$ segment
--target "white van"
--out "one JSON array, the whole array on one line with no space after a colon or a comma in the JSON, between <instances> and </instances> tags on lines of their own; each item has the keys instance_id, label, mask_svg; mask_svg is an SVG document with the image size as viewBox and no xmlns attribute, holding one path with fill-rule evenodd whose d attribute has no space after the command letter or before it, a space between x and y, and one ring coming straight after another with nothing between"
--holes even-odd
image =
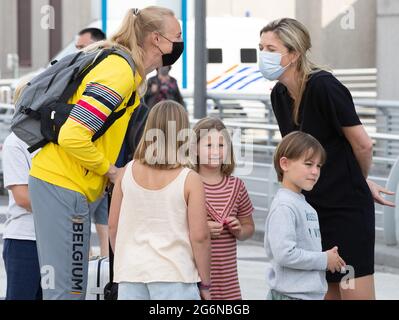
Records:
<instances>
[{"instance_id":1,"label":"white van","mask_svg":"<svg viewBox=\"0 0 399 320\"><path fill-rule=\"evenodd\" d=\"M258 54L259 32L267 23L265 20L251 17L246 18L230 17L207 17L207 41L208 55L207 76L208 90L212 91L248 93L258 93L269 92L275 82L270 82L264 79L261 75L258 68ZM187 55L187 88L189 92L193 89L194 81L194 21L190 20L187 25L187 41L185 48ZM171 75L177 79L181 88L182 86L183 70L181 57L172 68ZM64 56L71 53L76 52L75 41L73 41L58 54L53 60L58 60ZM116 31L122 20L107 20L107 35L110 36ZM101 21L99 20L90 24L88 27L92 27L101 28Z\"/></svg>"}]
</instances>

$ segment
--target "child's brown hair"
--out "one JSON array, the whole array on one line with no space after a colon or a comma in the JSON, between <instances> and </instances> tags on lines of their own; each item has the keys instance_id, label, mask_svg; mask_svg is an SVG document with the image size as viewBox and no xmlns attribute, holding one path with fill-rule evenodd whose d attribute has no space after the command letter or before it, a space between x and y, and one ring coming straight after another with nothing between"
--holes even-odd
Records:
<instances>
[{"instance_id":1,"label":"child's brown hair","mask_svg":"<svg viewBox=\"0 0 399 320\"><path fill-rule=\"evenodd\" d=\"M312 136L308 134L303 132L296 131L292 132L284 137L277 147L274 154L274 166L277 173L278 180L280 183L283 179L283 175L284 173L280 165L280 159L284 157L291 160L295 160L299 159L304 156L308 159L311 159L316 156L320 156L321 161L322 165L326 159L326 153L324 149L320 143Z\"/></svg>"},{"instance_id":2,"label":"child's brown hair","mask_svg":"<svg viewBox=\"0 0 399 320\"><path fill-rule=\"evenodd\" d=\"M202 119L194 126L193 130L195 134L196 140L194 144L197 149L200 140L210 131L214 129L214 130L221 131L228 145L228 151L227 153L228 159L227 163L223 163L221 167L221 171L224 176L230 176L233 172L235 168L235 164L233 148L231 138L227 131L226 127L220 119L211 117L207 117ZM197 159L193 159L192 167L197 173L199 170L199 160L197 155Z\"/></svg>"}]
</instances>

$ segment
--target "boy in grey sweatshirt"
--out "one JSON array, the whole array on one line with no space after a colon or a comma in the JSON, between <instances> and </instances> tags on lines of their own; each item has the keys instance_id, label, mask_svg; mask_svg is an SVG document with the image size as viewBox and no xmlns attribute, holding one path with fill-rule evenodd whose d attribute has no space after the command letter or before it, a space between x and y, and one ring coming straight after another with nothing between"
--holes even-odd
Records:
<instances>
[{"instance_id":1,"label":"boy in grey sweatshirt","mask_svg":"<svg viewBox=\"0 0 399 320\"><path fill-rule=\"evenodd\" d=\"M345 267L345 263L339 255L337 246L322 253L320 230L317 213L306 201L302 194L302 190L310 191L319 179L321 165L325 160L325 151L318 141L308 134L300 132L292 132L283 139L277 148L274 157L274 164L279 180L282 184L282 188L276 194L271 206L266 222L264 243L267 256L270 260L270 265L267 269L266 276L270 291L267 299L278 300L300 299L304 300L323 299L327 291L327 284L324 271L339 272Z\"/></svg>"}]
</instances>

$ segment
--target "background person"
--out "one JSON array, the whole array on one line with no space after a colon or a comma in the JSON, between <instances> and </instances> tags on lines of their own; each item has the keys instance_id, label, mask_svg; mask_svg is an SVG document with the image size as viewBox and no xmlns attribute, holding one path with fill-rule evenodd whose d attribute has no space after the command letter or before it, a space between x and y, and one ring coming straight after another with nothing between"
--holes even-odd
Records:
<instances>
[{"instance_id":1,"label":"background person","mask_svg":"<svg viewBox=\"0 0 399 320\"><path fill-rule=\"evenodd\" d=\"M149 108L153 106L157 103L164 100L172 100L177 102L184 106L185 106L183 98L181 95L177 82L177 80L169 75L170 69L171 71L171 66L165 66L157 69L157 75L152 77L148 79L147 87L147 91L144 97L144 101Z\"/></svg>"},{"instance_id":2,"label":"background person","mask_svg":"<svg viewBox=\"0 0 399 320\"><path fill-rule=\"evenodd\" d=\"M96 42L101 41L106 39L106 36L103 31L97 28L85 28L79 32L76 40L75 47L79 50L81 50L90 45Z\"/></svg>"},{"instance_id":3,"label":"background person","mask_svg":"<svg viewBox=\"0 0 399 320\"><path fill-rule=\"evenodd\" d=\"M41 276L37 250L34 222L28 188L29 172L31 165L31 158L35 155L28 152L28 145L12 132L5 140L2 149L2 159L4 186L8 191L9 201L7 211L7 219L4 225L3 240L4 240L3 251L3 257L7 279L6 300L42 300L41 280ZM16 88L14 95L14 102L16 102L20 96L25 85L33 78L30 75L29 78L22 78Z\"/></svg>"}]
</instances>

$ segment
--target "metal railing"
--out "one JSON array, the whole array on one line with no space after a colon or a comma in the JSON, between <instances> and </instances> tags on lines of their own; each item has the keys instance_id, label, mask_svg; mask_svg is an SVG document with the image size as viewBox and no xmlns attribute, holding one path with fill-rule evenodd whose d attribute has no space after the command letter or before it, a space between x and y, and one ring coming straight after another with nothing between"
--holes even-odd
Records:
<instances>
[{"instance_id":1,"label":"metal railing","mask_svg":"<svg viewBox=\"0 0 399 320\"><path fill-rule=\"evenodd\" d=\"M223 119L227 127L240 129L242 133L242 145L235 145L239 149L250 143L254 151L259 155L263 155L262 161L245 160L247 166L250 161L255 168L262 168L265 172L265 176L247 175L240 176L239 170L236 174L248 183L250 197L257 199L263 199L262 205L255 206L256 215L265 217L278 184L275 177L271 162L271 158L276 144L280 141L281 137L271 108L270 97L266 95L230 93L219 93L213 92L208 94L208 99L212 101L212 105L216 110L216 115ZM375 122L371 121L365 125L369 135L375 142L375 154L370 179L375 182L395 192L398 197L390 196L386 198L397 203L397 208L384 207L376 203L376 235L385 241L386 245L396 245L399 237L399 159L397 162L397 152L391 152L392 145L399 143L399 134L389 132L380 132L381 127L377 127ZM387 101L371 99L353 99L363 123L362 115L374 119L379 112L386 113L388 109L399 110L399 101ZM243 108L238 111L244 110L248 111L245 117L225 118L224 106L226 100L229 107L229 101L238 102ZM251 108L262 115L256 122L247 116L249 112L246 105L247 101L255 101L262 104Z\"/></svg>"},{"instance_id":2,"label":"metal railing","mask_svg":"<svg viewBox=\"0 0 399 320\"><path fill-rule=\"evenodd\" d=\"M249 94L218 92L208 92L209 108L209 114L216 115L223 119L238 119L242 122L270 124L277 124L272 109L270 96L266 94ZM366 129L370 135L374 135L373 138L378 139L379 135L374 133L381 132L399 134L399 101L369 99L359 98L355 98L354 101L357 112ZM375 151L377 155L382 156L386 155L399 156L399 143L396 139L388 140L380 141L375 147ZM269 146L275 139L273 132L267 132L268 137L266 141ZM189 101L190 94L188 91L185 95Z\"/></svg>"},{"instance_id":3,"label":"metal railing","mask_svg":"<svg viewBox=\"0 0 399 320\"><path fill-rule=\"evenodd\" d=\"M262 206L255 206L256 211L265 218L269 208L275 192L278 188L278 184L272 163L272 155L275 147L262 145L251 145L255 153L265 153L265 162L255 161L244 161L238 162L238 169L236 174L248 184L248 190L250 195L254 202L259 202L255 198L264 198ZM383 206L376 204L376 230L377 238L383 238L387 245L397 245L397 235L399 235L399 189L398 185L399 181L399 162L393 158L379 157L375 157L373 160L373 166L385 167L392 166L391 170L386 170L382 171L376 170L372 171L369 179L393 191L398 195L397 197L391 196L386 199L397 203L397 209ZM240 175L240 165L252 165L255 169L255 175ZM256 173L261 169L266 171L265 176L259 177ZM228 123L225 124L229 127L239 128L240 124L235 123L233 127ZM242 145L234 145L237 149L236 154L243 145ZM393 137L399 141L399 134ZM386 138L391 138L394 136L388 134ZM379 139L385 139L381 133ZM246 128L249 124L243 124ZM248 144L244 147L248 148ZM261 192L258 190L264 190Z\"/></svg>"},{"instance_id":4,"label":"metal railing","mask_svg":"<svg viewBox=\"0 0 399 320\"><path fill-rule=\"evenodd\" d=\"M208 92L209 110L223 119L226 125L231 128L239 128L243 132L241 144L234 146L239 149L250 146L255 153L257 159L245 159L238 163L238 175L240 176L240 165L252 166L258 168L258 172L264 172L263 176L251 175L242 175L243 180L249 184L249 193L252 198L264 199L254 208L260 217L264 219L278 185L271 162L271 157L274 151L275 146L280 139L280 134L273 114L269 95L263 94L249 94L218 92ZM397 208L399 208L399 162L391 145L399 142L399 135L392 133L396 131L396 126L378 126L375 119L379 114L384 116L393 123L396 118L395 112L397 111L399 120L399 101L387 101L361 98L371 96L367 93L358 95L354 100L358 112L371 138L375 139L377 147L380 142L384 146L377 148L378 154L373 160L373 166L379 170L374 170L370 179L397 193L398 197L389 197L390 200L397 203ZM395 245L399 236L399 209L377 206L376 206L376 232L385 239L385 243L389 245ZM14 107L8 103L2 103L0 107L0 123L2 128L9 130L10 115ZM8 96L9 89L3 89L10 84L0 83L0 87ZM183 96L189 101L192 96L191 92L183 92ZM234 116L229 118L229 113Z\"/></svg>"}]
</instances>

